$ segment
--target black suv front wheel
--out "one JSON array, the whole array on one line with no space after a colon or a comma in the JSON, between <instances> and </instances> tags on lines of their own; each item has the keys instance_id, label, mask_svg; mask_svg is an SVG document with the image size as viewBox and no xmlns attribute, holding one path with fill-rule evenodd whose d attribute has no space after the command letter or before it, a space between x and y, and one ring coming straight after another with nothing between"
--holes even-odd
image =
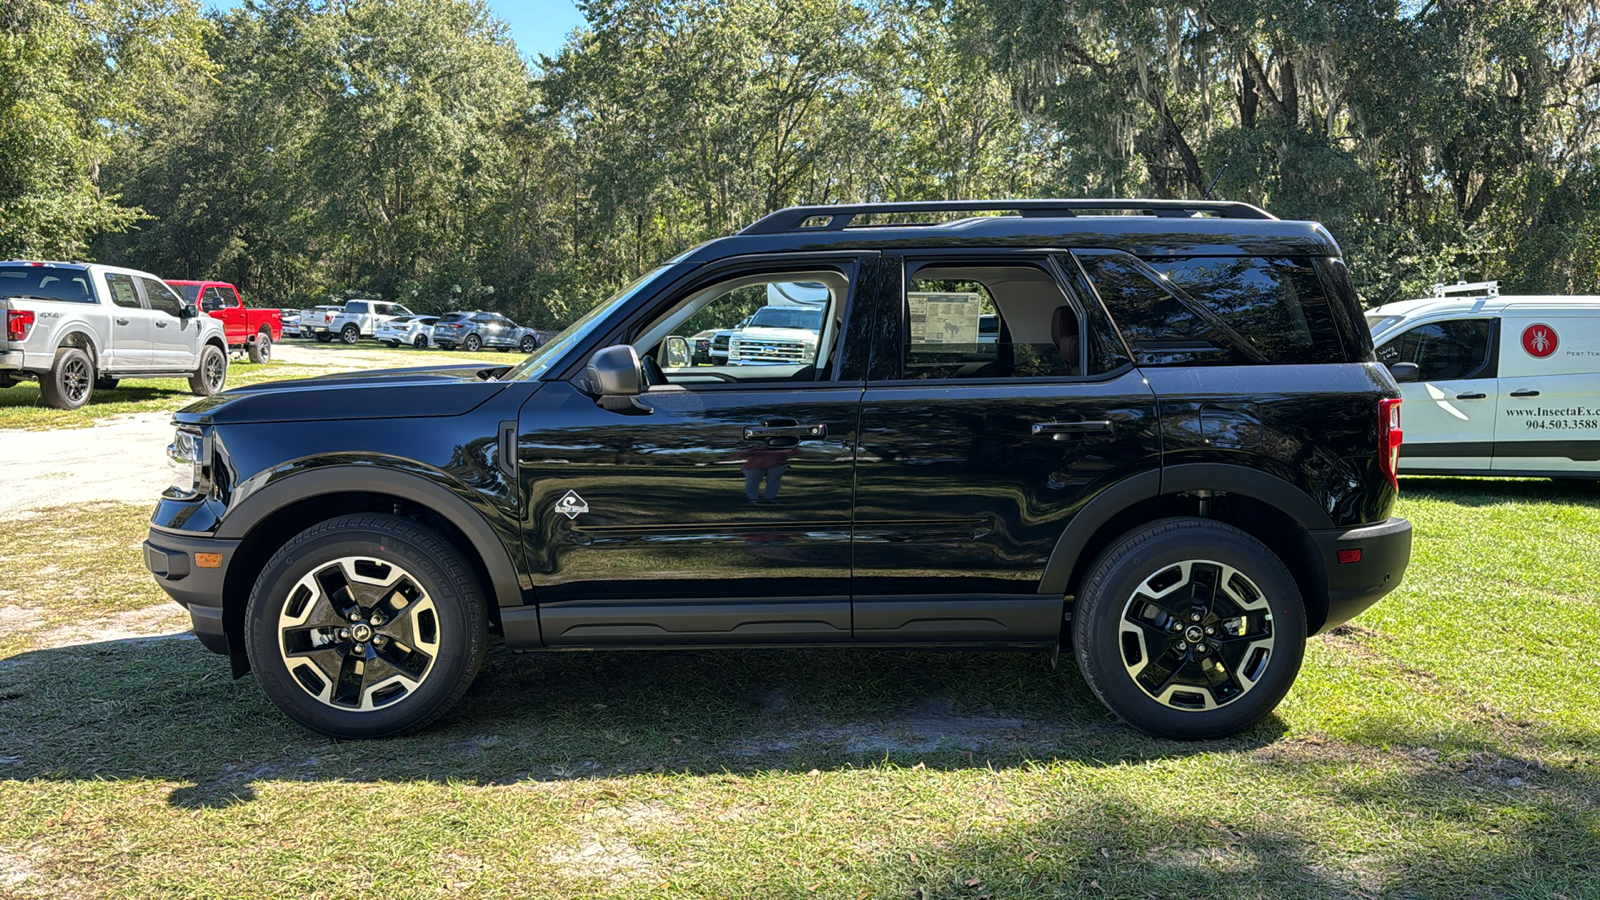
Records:
<instances>
[{"instance_id":1,"label":"black suv front wheel","mask_svg":"<svg viewBox=\"0 0 1600 900\"><path fill-rule=\"evenodd\" d=\"M1155 521L1118 538L1098 558L1085 576L1073 616L1074 646L1081 671L1094 694L1120 718L1151 735L1189 740L1225 737L1250 727L1277 707L1299 672L1306 640L1306 612L1296 582L1278 557L1255 538L1229 525L1206 519L1177 518Z\"/></svg>"},{"instance_id":2,"label":"black suv front wheel","mask_svg":"<svg viewBox=\"0 0 1600 900\"><path fill-rule=\"evenodd\" d=\"M454 548L435 533L408 520L381 514L358 514L320 523L294 537L270 559L255 583L246 612L246 644L251 666L272 702L288 716L309 729L337 738L381 737L419 730L447 711L467 689L481 664L487 640L487 613L481 590Z\"/></svg>"}]
</instances>

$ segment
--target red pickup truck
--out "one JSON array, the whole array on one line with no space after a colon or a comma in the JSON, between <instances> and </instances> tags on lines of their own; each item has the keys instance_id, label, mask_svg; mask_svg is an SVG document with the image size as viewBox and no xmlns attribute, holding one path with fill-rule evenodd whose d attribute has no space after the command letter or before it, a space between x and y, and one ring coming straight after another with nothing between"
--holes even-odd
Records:
<instances>
[{"instance_id":1,"label":"red pickup truck","mask_svg":"<svg viewBox=\"0 0 1600 900\"><path fill-rule=\"evenodd\" d=\"M233 349L244 349L252 363L265 363L270 360L272 344L282 338L282 312L278 309L248 309L243 305L236 288L232 284L210 281L168 280L167 284L182 295L186 302L197 305L203 310L222 322L229 347Z\"/></svg>"}]
</instances>

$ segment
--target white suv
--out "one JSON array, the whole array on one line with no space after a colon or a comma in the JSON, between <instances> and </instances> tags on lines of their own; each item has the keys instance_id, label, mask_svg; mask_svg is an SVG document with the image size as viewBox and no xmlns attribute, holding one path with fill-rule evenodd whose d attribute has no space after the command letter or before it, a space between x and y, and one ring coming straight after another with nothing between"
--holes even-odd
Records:
<instances>
[{"instance_id":1,"label":"white suv","mask_svg":"<svg viewBox=\"0 0 1600 900\"><path fill-rule=\"evenodd\" d=\"M1417 367L1416 380L1403 383L1405 440L1401 448L1400 469L1402 473L1425 474L1600 478L1600 296L1499 296L1497 282L1436 287L1436 297L1388 304L1366 312L1380 363L1412 363Z\"/></svg>"}]
</instances>

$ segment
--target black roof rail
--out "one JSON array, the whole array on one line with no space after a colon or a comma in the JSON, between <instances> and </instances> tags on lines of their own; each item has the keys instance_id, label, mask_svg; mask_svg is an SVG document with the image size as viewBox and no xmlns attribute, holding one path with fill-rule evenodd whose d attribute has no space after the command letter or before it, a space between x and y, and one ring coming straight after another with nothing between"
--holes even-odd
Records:
<instances>
[{"instance_id":1,"label":"black roof rail","mask_svg":"<svg viewBox=\"0 0 1600 900\"><path fill-rule=\"evenodd\" d=\"M1127 212L1174 218L1186 218L1208 213L1222 218L1272 220L1277 218L1252 204L1232 201L1085 199L1025 199L1019 200L918 201L894 203L872 203L791 207L769 214L741 231L742 236L814 231L836 231L848 228L857 216L899 213L992 212L1015 212L1025 218L1069 218L1074 216Z\"/></svg>"}]
</instances>

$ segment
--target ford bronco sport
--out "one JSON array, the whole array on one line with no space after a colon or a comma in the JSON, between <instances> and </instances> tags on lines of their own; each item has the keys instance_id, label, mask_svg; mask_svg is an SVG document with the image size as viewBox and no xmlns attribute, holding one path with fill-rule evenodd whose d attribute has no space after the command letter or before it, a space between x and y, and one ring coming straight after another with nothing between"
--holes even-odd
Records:
<instances>
[{"instance_id":1,"label":"ford bronco sport","mask_svg":"<svg viewBox=\"0 0 1600 900\"><path fill-rule=\"evenodd\" d=\"M1151 734L1193 739L1235 734L1273 711L1297 675L1307 637L1346 622L1399 584L1410 556L1411 524L1395 517L1399 389L1375 353L1337 244L1318 223L1280 221L1254 206L1228 202L1027 200L788 208L654 268L513 367L472 365L358 373L237 388L181 410L171 454L179 476L155 509L144 556L158 583L190 612L201 641L256 676L277 707L307 728L338 737L391 735L424 727L457 702L473 679L492 633L513 650L802 646L1072 650L1090 688L1116 715ZM819 338L806 357L759 366L696 365L683 337L740 320L763 306L772 284L825 287ZM927 224L930 214L1005 213Z\"/></svg>"}]
</instances>

